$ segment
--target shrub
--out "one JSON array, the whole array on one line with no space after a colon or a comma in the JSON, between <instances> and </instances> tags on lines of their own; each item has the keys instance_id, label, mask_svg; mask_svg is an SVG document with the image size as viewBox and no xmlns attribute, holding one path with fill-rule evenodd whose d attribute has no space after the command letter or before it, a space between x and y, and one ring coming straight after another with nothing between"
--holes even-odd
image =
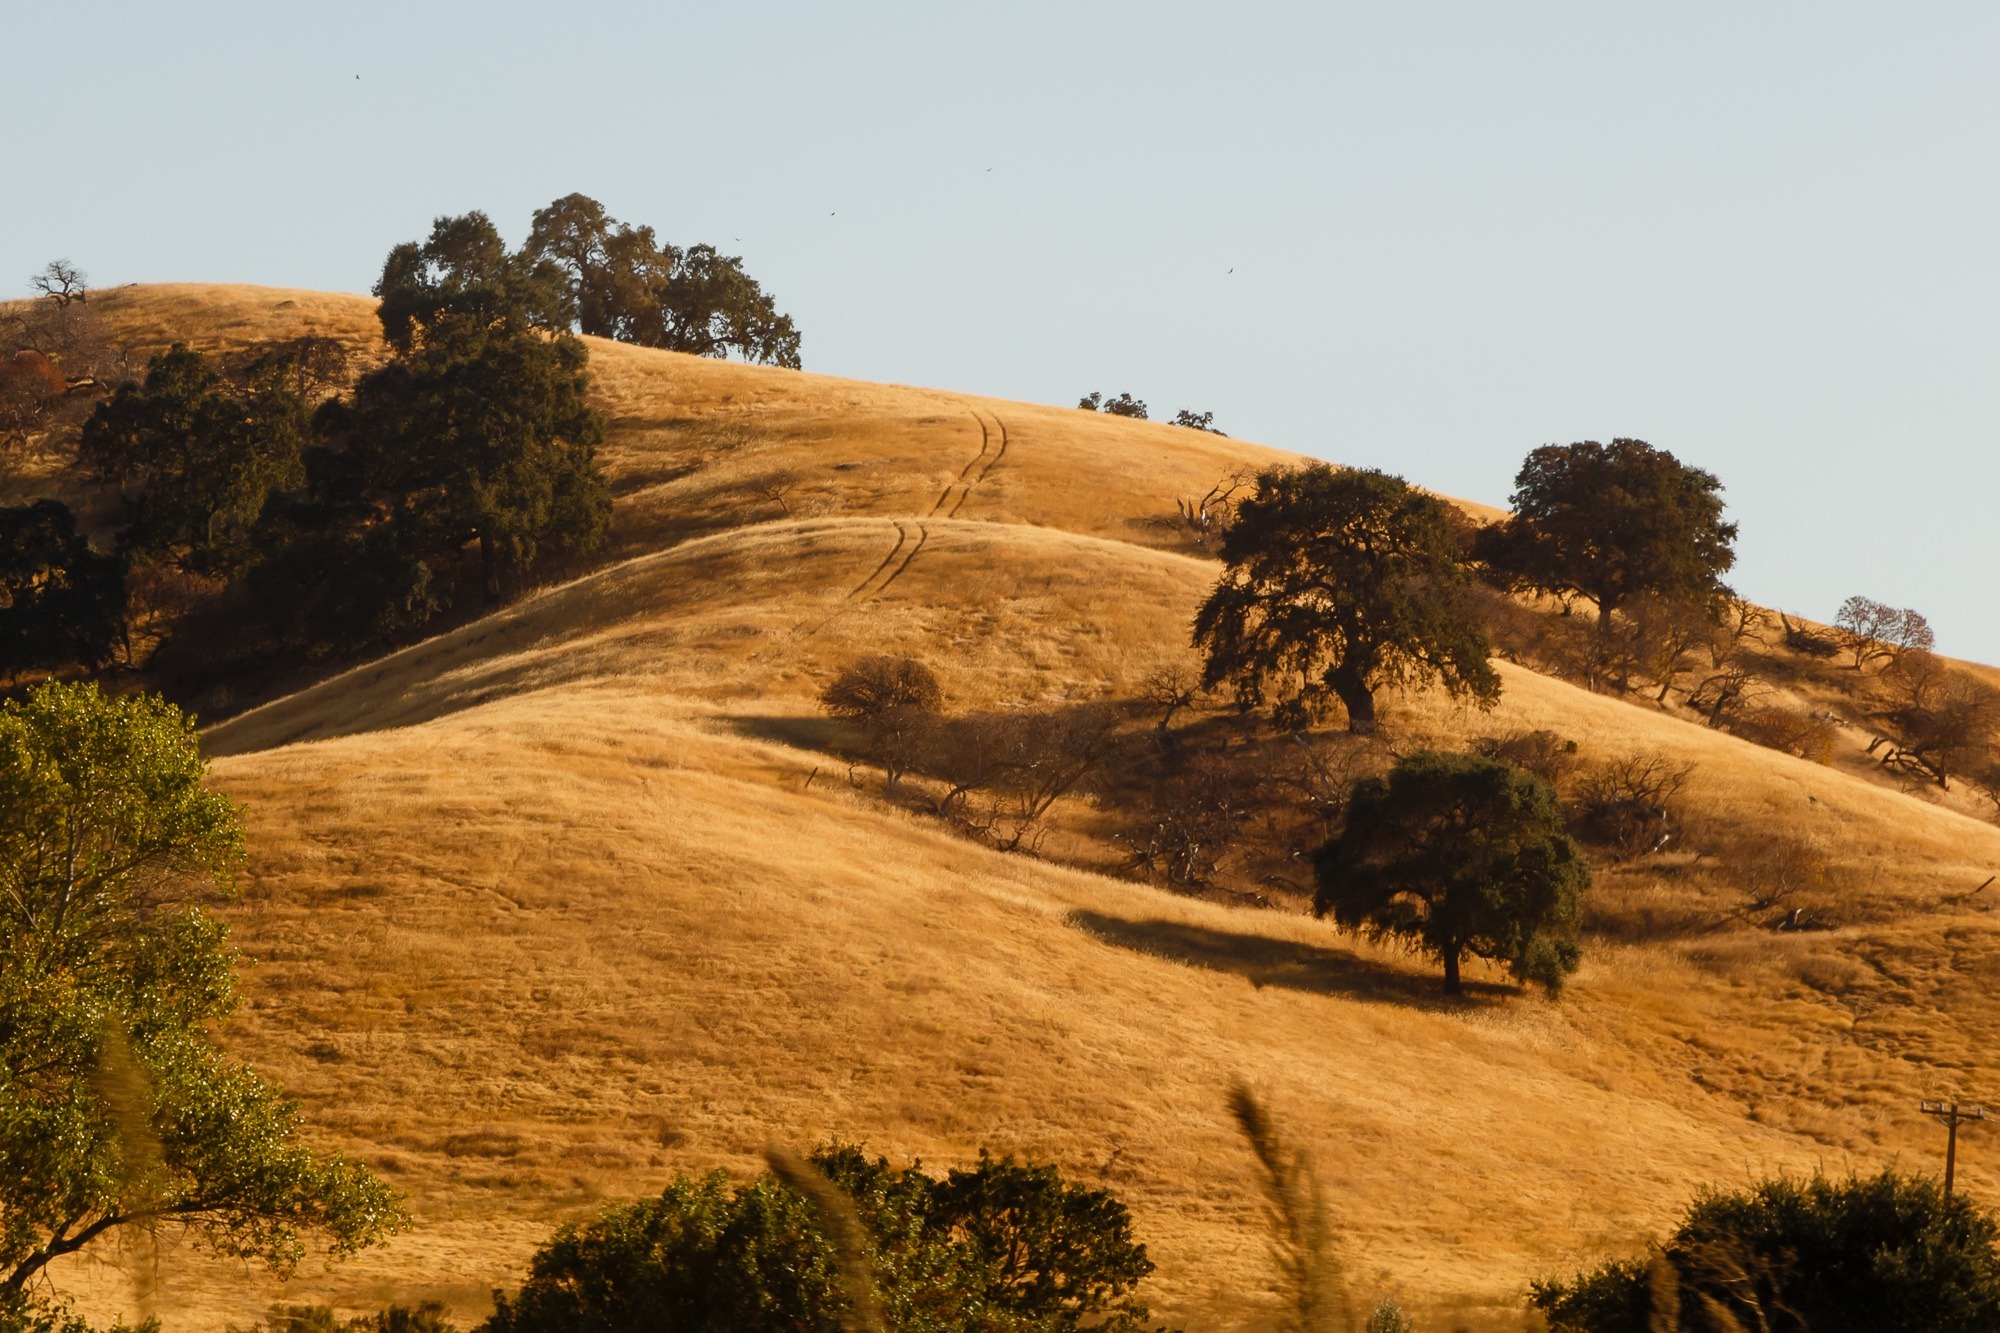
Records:
<instances>
[{"instance_id":1,"label":"shrub","mask_svg":"<svg viewBox=\"0 0 2000 1333\"><path fill-rule=\"evenodd\" d=\"M1584 840L1625 858L1663 850L1677 834L1681 820L1676 797L1693 771L1693 764L1678 765L1656 753L1636 753L1597 764L1575 783L1569 818L1571 832Z\"/></svg>"},{"instance_id":2,"label":"shrub","mask_svg":"<svg viewBox=\"0 0 2000 1333\"><path fill-rule=\"evenodd\" d=\"M869 1245L874 1292L889 1327L901 1330L979 1330L1054 1333L1083 1328L1129 1333L1144 1327L1149 1313L1131 1294L1154 1267L1131 1235L1127 1209L1107 1192L1067 1183L1053 1166L980 1156L977 1167L933 1178L915 1164L900 1171L852 1146L831 1145L812 1154L811 1163L851 1199ZM563 1227L532 1260L529 1279L512 1298L496 1292L496 1310L481 1333L619 1333L666 1328L738 1333L833 1333L855 1307L818 1205L768 1175L733 1189L719 1171L697 1181L680 1176L657 1198L611 1208L589 1223Z\"/></svg>"},{"instance_id":3,"label":"shrub","mask_svg":"<svg viewBox=\"0 0 2000 1333\"><path fill-rule=\"evenodd\" d=\"M1748 709L1733 727L1734 733L1755 743L1824 765L1831 763L1838 729L1832 719L1772 704Z\"/></svg>"},{"instance_id":4,"label":"shrub","mask_svg":"<svg viewBox=\"0 0 2000 1333\"><path fill-rule=\"evenodd\" d=\"M1705 1330L1752 1328L1819 1333L1971 1333L2000 1326L2000 1226L1962 1197L1945 1197L1936 1181L1886 1172L1871 1178L1775 1179L1736 1194L1709 1192L1698 1197L1653 1261L1616 1260L1567 1280L1544 1279L1533 1284L1530 1302L1546 1315L1552 1333L1650 1333L1654 1329Z\"/></svg>"},{"instance_id":5,"label":"shrub","mask_svg":"<svg viewBox=\"0 0 2000 1333\"><path fill-rule=\"evenodd\" d=\"M1414 1333L1414 1324L1403 1312L1398 1304L1391 1298L1384 1298L1370 1315L1364 1327L1364 1333Z\"/></svg>"},{"instance_id":6,"label":"shrub","mask_svg":"<svg viewBox=\"0 0 2000 1333\"><path fill-rule=\"evenodd\" d=\"M820 702L830 715L860 724L865 732L870 756L883 767L885 788L892 789L916 757L926 735L935 724L943 695L936 675L919 660L905 656L876 655L856 660L820 693Z\"/></svg>"},{"instance_id":7,"label":"shrub","mask_svg":"<svg viewBox=\"0 0 2000 1333\"><path fill-rule=\"evenodd\" d=\"M1536 729L1483 738L1473 741L1472 750L1481 756L1512 765L1541 779L1561 791L1579 765L1577 743L1547 729Z\"/></svg>"},{"instance_id":8,"label":"shrub","mask_svg":"<svg viewBox=\"0 0 2000 1333\"><path fill-rule=\"evenodd\" d=\"M428 1301L413 1307L392 1305L373 1315L365 1315L342 1320L330 1306L272 1304L263 1320L242 1333L458 1333L457 1326L449 1320L441 1303Z\"/></svg>"}]
</instances>

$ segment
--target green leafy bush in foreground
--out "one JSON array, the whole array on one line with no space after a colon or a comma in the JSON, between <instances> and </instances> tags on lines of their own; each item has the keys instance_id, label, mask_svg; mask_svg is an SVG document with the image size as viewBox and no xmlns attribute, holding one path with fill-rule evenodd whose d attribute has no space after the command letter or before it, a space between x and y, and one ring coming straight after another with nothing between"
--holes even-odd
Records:
<instances>
[{"instance_id":1,"label":"green leafy bush in foreground","mask_svg":"<svg viewBox=\"0 0 2000 1333\"><path fill-rule=\"evenodd\" d=\"M829 1237L825 1207L769 1175L733 1189L719 1171L697 1180L679 1175L659 1197L609 1209L589 1224L563 1227L533 1259L529 1279L514 1296L496 1293L496 1310L481 1333L636 1333L647 1330L814 1333L881 1325L908 1333L975 1329L993 1333L1060 1333L1078 1328L1138 1331L1150 1316L1132 1292L1155 1267L1132 1237L1128 1212L1110 1193L1064 1182L1055 1167L982 1155L976 1167L933 1178L917 1164L898 1170L852 1146L832 1145L813 1153L810 1163L850 1202L864 1234L858 1275Z\"/></svg>"},{"instance_id":2,"label":"green leafy bush in foreground","mask_svg":"<svg viewBox=\"0 0 2000 1333\"><path fill-rule=\"evenodd\" d=\"M1544 1280L1534 1284L1530 1301L1546 1315L1552 1333L1720 1333L1741 1328L1786 1333L1967 1333L2000 1328L2000 1230L1993 1217L1960 1197L1946 1198L1935 1181L1884 1172L1879 1176L1841 1180L1779 1178L1737 1194L1707 1193L1695 1200L1682 1222L1652 1259L1613 1261L1568 1280Z\"/></svg>"}]
</instances>

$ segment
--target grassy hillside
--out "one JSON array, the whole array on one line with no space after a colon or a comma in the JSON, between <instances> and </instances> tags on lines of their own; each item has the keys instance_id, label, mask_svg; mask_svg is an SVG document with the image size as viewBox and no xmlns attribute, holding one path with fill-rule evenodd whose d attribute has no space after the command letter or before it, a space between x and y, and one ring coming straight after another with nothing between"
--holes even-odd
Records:
<instances>
[{"instance_id":1,"label":"grassy hillside","mask_svg":"<svg viewBox=\"0 0 2000 1333\"><path fill-rule=\"evenodd\" d=\"M208 732L218 782L246 805L253 863L231 921L254 966L229 1044L303 1100L316 1140L361 1155L411 1196L419 1229L351 1266L303 1272L284 1294L359 1308L438 1294L472 1316L556 1221L657 1188L675 1169L751 1169L762 1144L838 1135L943 1166L989 1147L1044 1155L1127 1198L1157 1262L1156 1309L1207 1328L1254 1324L1267 1274L1250 1162L1223 1112L1226 1083L1245 1074L1317 1155L1360 1294L1395 1293L1430 1326L1512 1327L1527 1278L1641 1244L1701 1182L1735 1183L1776 1170L1931 1164L1940 1145L1916 1098L1993 1088L2000 943L1980 882L2000 867L2000 830L1877 779L1848 740L1831 765L1813 764L1503 663L1504 701L1488 716L1422 698L1392 700L1384 716L1399 745L1550 727L1599 757L1649 749L1695 764L1688 801L1708 855L1662 857L1600 874L1585 967L1560 1003L1486 984L1465 1006L1441 1004L1428 968L1291 913L1234 910L980 845L850 784L813 697L838 666L865 652L912 651L938 667L954 706L1134 697L1149 670L1188 658L1187 621L1216 570L1161 520L1224 472L1290 456L1240 441L1078 412L728 364L593 342L618 509L608 563L474 623L229 718ZM367 300L261 289L169 287L104 293L104 315L134 347L183 337L215 347L319 331L366 343L374 324ZM1824 885L1838 930L1778 935L1735 913L1757 847L1808 846L1839 874ZM262 1275L167 1252L153 1301L172 1328L246 1321L278 1292ZM133 1308L129 1257L62 1273L97 1309ZM1973 1133L1959 1162L1964 1188L2000 1202L2000 1159ZM1091 810L1076 802L1062 816L1081 848L1091 842Z\"/></svg>"}]
</instances>

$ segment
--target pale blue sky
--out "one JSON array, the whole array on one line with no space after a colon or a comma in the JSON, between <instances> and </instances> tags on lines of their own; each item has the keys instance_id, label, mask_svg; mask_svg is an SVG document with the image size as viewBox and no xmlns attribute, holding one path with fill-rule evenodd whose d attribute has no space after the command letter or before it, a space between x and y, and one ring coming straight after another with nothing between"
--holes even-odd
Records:
<instances>
[{"instance_id":1,"label":"pale blue sky","mask_svg":"<svg viewBox=\"0 0 2000 1333\"><path fill-rule=\"evenodd\" d=\"M534 208L575 189L678 242L711 241L739 254L801 325L807 369L1065 404L1093 388L1214 412L1225 430L1500 504L1525 452L1541 443L1637 435L1719 473L1742 531L1737 587L1752 598L1824 618L1853 591L1927 611L1948 651L2000 662L1989 525L1999 471L2000 7L1989 4L1690 3L781 5L25 4L0 3L0 114L12 145L0 201L0 288L65 255L101 284L201 278L365 292L391 244L423 234L433 215L482 208L518 241Z\"/></svg>"}]
</instances>

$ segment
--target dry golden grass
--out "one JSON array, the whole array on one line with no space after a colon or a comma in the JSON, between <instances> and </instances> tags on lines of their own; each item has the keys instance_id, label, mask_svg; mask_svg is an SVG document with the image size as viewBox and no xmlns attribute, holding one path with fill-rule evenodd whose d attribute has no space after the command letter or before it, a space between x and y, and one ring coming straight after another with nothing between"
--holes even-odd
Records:
<instances>
[{"instance_id":1,"label":"dry golden grass","mask_svg":"<svg viewBox=\"0 0 2000 1333\"><path fill-rule=\"evenodd\" d=\"M1228 468L1287 456L1166 426L597 345L622 558L596 573L216 726L217 782L246 805L254 863L232 923L254 966L228 1043L303 1101L316 1141L361 1155L412 1196L418 1230L356 1263L289 1284L169 1252L156 1299L171 1328L244 1322L277 1295L361 1308L437 1295L472 1317L557 1221L658 1188L674 1170L756 1170L764 1144L839 1135L942 1165L991 1147L1044 1156L1128 1199L1157 1262L1156 1306L1198 1327L1254 1326L1268 1293L1256 1176L1224 1105L1231 1078L1246 1076L1320 1163L1348 1270L1368 1298L1391 1291L1427 1325L1515 1328L1527 1278L1641 1244L1701 1182L1737 1183L1774 1170L1932 1164L1937 1144L1919 1095L1993 1089L2000 945L1986 895L1958 899L2000 865L2000 831L1837 766L1811 764L1511 667L1490 717L1421 698L1392 700L1387 721L1405 743L1549 726L1600 756L1651 749L1696 763L1690 804L1717 839L1805 838L1845 869L1833 932L1779 936L1735 920L1736 868L1687 859L1603 875L1585 969L1560 1003L1486 986L1468 1006L1443 1005L1423 964L1285 913L1233 911L977 845L849 787L812 700L833 669L864 651L913 651L939 667L955 704L1130 696L1150 668L1186 656L1186 621L1214 573L1154 520ZM106 313L133 336L258 340L318 326L367 333L366 301L238 288L166 288L107 293ZM97 1310L129 1305L119 1270L100 1262L64 1272ZM1974 1136L1960 1159L1966 1189L2000 1202L1999 1158ZM787 516L754 485L778 468L799 473Z\"/></svg>"}]
</instances>

